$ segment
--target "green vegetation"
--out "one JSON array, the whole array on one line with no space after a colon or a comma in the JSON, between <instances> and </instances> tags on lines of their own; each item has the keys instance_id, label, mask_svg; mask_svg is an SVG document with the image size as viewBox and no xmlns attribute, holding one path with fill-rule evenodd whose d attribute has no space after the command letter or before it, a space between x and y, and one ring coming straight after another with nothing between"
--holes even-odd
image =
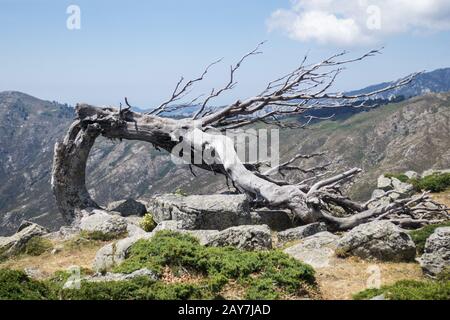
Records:
<instances>
[{"instance_id":1,"label":"green vegetation","mask_svg":"<svg viewBox=\"0 0 450 320\"><path fill-rule=\"evenodd\" d=\"M442 192L449 188L450 188L450 173L436 173L429 176L423 178L410 180L410 183L413 184L416 190L421 191L425 190L433 192Z\"/></svg>"},{"instance_id":2,"label":"green vegetation","mask_svg":"<svg viewBox=\"0 0 450 320\"><path fill-rule=\"evenodd\" d=\"M152 213L146 213L143 218L141 222L140 221L140 226L144 231L149 232L153 231L156 227L157 225L155 221L154 220Z\"/></svg>"},{"instance_id":3,"label":"green vegetation","mask_svg":"<svg viewBox=\"0 0 450 320\"><path fill-rule=\"evenodd\" d=\"M141 240L131 247L130 257L112 271L129 273L142 268L148 268L155 271L162 279L157 281L142 277L127 281L105 282L92 282L82 281L80 289L62 289L69 276L69 272L58 272L50 279L43 281L32 280L20 271L0 270L0 299L61 299L104 300L155 299L222 299L227 292L235 290L237 296L247 299L280 299L293 296L305 296L315 291L315 283L314 270L309 266L298 261L279 251L254 252L239 250L231 247L221 248L204 247L199 244L198 240L190 236L167 231L157 233L150 241ZM177 280L165 283L167 276ZM85 269L81 274L90 274Z\"/></svg>"},{"instance_id":4,"label":"green vegetation","mask_svg":"<svg viewBox=\"0 0 450 320\"><path fill-rule=\"evenodd\" d=\"M401 181L401 182L408 183L412 184L417 192L424 191L429 191L439 193L437 192L442 192L449 188L450 188L450 173L435 173L426 177L420 178L409 179L405 174L388 173L383 175L388 178L395 178Z\"/></svg>"},{"instance_id":5,"label":"green vegetation","mask_svg":"<svg viewBox=\"0 0 450 320\"><path fill-rule=\"evenodd\" d=\"M389 286L384 286L379 289L368 289L354 295L353 298L357 300L371 299L372 298L379 295L384 295L386 299L395 300L450 300L450 281L448 280L435 281L427 280L423 281L403 280Z\"/></svg>"},{"instance_id":6,"label":"green vegetation","mask_svg":"<svg viewBox=\"0 0 450 320\"><path fill-rule=\"evenodd\" d=\"M420 229L409 232L412 239L416 245L417 250L419 254L423 254L425 245L427 238L432 235L437 228L442 227L448 227L450 226L450 222L447 222L447 223L431 225L426 226Z\"/></svg>"},{"instance_id":7,"label":"green vegetation","mask_svg":"<svg viewBox=\"0 0 450 320\"><path fill-rule=\"evenodd\" d=\"M0 269L0 300L38 300L53 299L56 297L54 294L52 289L45 283L30 279L25 273L20 271Z\"/></svg>"},{"instance_id":8,"label":"green vegetation","mask_svg":"<svg viewBox=\"0 0 450 320\"><path fill-rule=\"evenodd\" d=\"M240 285L246 289L246 298L259 299L274 299L290 294L298 295L307 293L309 288L315 285L314 270L309 266L293 259L279 251L251 252L228 247L224 248L215 248L201 246L196 239L188 235L165 231L159 233L149 241L140 241L133 245L130 252L130 257L114 271L119 272L129 273L142 268L148 268L161 275L167 265L175 275L181 270L187 270L192 274L200 274L204 280L204 284L212 296L218 294L230 280L235 280Z\"/></svg>"},{"instance_id":9,"label":"green vegetation","mask_svg":"<svg viewBox=\"0 0 450 320\"><path fill-rule=\"evenodd\" d=\"M37 256L41 255L46 252L50 251L53 247L53 246L50 240L37 236L29 240L26 245L24 251L25 254L33 256Z\"/></svg>"},{"instance_id":10,"label":"green vegetation","mask_svg":"<svg viewBox=\"0 0 450 320\"><path fill-rule=\"evenodd\" d=\"M176 195L182 196L184 197L189 195L181 188L177 188L174 193Z\"/></svg>"}]
</instances>

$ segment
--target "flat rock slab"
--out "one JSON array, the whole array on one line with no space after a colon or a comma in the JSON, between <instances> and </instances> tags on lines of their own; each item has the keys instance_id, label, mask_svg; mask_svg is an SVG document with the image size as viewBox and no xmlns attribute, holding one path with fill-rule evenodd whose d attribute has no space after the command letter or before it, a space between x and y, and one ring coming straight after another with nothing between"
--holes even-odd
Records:
<instances>
[{"instance_id":1,"label":"flat rock slab","mask_svg":"<svg viewBox=\"0 0 450 320\"><path fill-rule=\"evenodd\" d=\"M273 230L283 230L294 227L287 211L260 210L251 212L249 203L245 195L226 195L222 194L212 195L200 195L184 196L172 194L167 194L154 197L148 204L148 209L153 215L154 220L158 223L170 220L180 221L181 225L181 229L190 230L223 230L234 226L247 225L267 225Z\"/></svg>"},{"instance_id":2,"label":"flat rock slab","mask_svg":"<svg viewBox=\"0 0 450 320\"><path fill-rule=\"evenodd\" d=\"M170 194L155 197L148 204L149 210L153 215L155 222L159 223L163 221L172 220L181 221L181 229L191 229L189 230L199 229L222 230L232 226L245 224L251 221L249 209L249 203L244 195L227 195L183 196Z\"/></svg>"},{"instance_id":3,"label":"flat rock slab","mask_svg":"<svg viewBox=\"0 0 450 320\"><path fill-rule=\"evenodd\" d=\"M308 264L317 269L328 267L332 258L333 258L339 237L328 232L321 232L304 239L299 243L285 249L284 252L296 259Z\"/></svg>"}]
</instances>

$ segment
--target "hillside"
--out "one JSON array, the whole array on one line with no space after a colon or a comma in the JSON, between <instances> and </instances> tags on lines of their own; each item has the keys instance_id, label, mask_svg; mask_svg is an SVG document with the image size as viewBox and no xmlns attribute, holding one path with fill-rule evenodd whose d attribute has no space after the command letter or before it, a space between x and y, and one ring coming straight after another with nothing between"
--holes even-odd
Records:
<instances>
[{"instance_id":1,"label":"hillside","mask_svg":"<svg viewBox=\"0 0 450 320\"><path fill-rule=\"evenodd\" d=\"M449 124L450 108L450 94L431 94L397 104L388 105L369 112L364 112L345 120L323 122L302 130L285 130L281 132L281 150L284 159L299 151L308 152L327 150L329 159L339 160L338 168L361 166L365 171L351 191L361 199L368 196L377 175L384 172L404 171L411 169L420 171L432 168L450 168L450 128ZM56 209L50 187L50 172L54 142L62 137L73 118L73 110L66 106L40 100L24 94L7 92L0 94L0 129L2 136L0 143L0 234L13 233L22 219L29 219L53 229L60 226L62 222ZM171 192L181 188L188 193L203 194L226 190L225 178L195 169L198 178L193 177L187 168L175 166L170 160L169 155L155 150L149 144L125 141L121 142L99 139L92 152L88 167L88 187L96 200L102 204L128 197L149 199L153 194Z\"/></svg>"}]
</instances>

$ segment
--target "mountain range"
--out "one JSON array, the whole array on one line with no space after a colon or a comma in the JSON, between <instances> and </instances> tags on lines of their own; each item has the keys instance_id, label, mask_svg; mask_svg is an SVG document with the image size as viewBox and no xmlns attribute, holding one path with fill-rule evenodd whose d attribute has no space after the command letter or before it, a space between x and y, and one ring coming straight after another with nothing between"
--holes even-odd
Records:
<instances>
[{"instance_id":1,"label":"mountain range","mask_svg":"<svg viewBox=\"0 0 450 320\"><path fill-rule=\"evenodd\" d=\"M377 99L389 99L390 95L403 96L406 100L396 103L391 103L370 111L357 114L349 114L332 121L325 121L312 125L306 129L283 129L280 141L287 142L280 146L282 158L286 159L298 152L313 152L326 150L330 159L337 160L336 169L359 166L365 170L350 191L358 198L367 198L379 173L388 172L450 167L450 93L450 67L419 75L409 86L378 96ZM50 176L54 143L62 137L75 116L73 107L55 102L44 101L20 92L0 92L0 235L13 233L23 219L29 219L52 229L58 228L63 222L57 210L50 186ZM168 154L156 150L149 144L128 141L116 142L101 138L96 142L89 160L87 179L88 189L99 203L104 204L129 197L147 199L158 193L174 192L179 187L188 193L203 194L227 190L225 178L195 169L197 177L193 176L187 168L173 164ZM385 83L359 90L354 93L367 92L382 87ZM311 162L304 165L315 165Z\"/></svg>"}]
</instances>

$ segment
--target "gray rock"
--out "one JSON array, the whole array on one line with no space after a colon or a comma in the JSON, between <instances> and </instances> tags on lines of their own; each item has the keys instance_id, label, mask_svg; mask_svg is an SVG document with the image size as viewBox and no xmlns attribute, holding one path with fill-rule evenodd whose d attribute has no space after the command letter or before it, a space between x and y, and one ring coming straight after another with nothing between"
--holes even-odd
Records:
<instances>
[{"instance_id":1,"label":"gray rock","mask_svg":"<svg viewBox=\"0 0 450 320\"><path fill-rule=\"evenodd\" d=\"M129 251L132 245L138 241L142 239L150 239L153 235L153 233L148 233L144 235L139 235L122 239L118 241L106 245L97 251L93 264L93 269L97 272L103 272L110 269L124 261L128 257Z\"/></svg>"},{"instance_id":2,"label":"gray rock","mask_svg":"<svg viewBox=\"0 0 450 320\"><path fill-rule=\"evenodd\" d=\"M330 261L334 255L337 244L339 237L328 232L321 232L309 237L304 239L298 244L292 246L285 249L284 252L292 257L305 263L309 264L315 268L324 268L330 266Z\"/></svg>"},{"instance_id":3,"label":"gray rock","mask_svg":"<svg viewBox=\"0 0 450 320\"><path fill-rule=\"evenodd\" d=\"M24 249L29 240L37 236L42 236L48 233L48 230L34 223L27 222L19 228L20 231L9 237L0 237L0 256L9 257L21 253Z\"/></svg>"},{"instance_id":4,"label":"gray rock","mask_svg":"<svg viewBox=\"0 0 450 320\"><path fill-rule=\"evenodd\" d=\"M163 221L159 222L155 229L152 231L155 232L166 230L171 231L181 230L182 228L182 221L174 220L169 220L167 221Z\"/></svg>"},{"instance_id":5,"label":"gray rock","mask_svg":"<svg viewBox=\"0 0 450 320\"><path fill-rule=\"evenodd\" d=\"M420 176L417 172L413 171L408 171L404 173L409 179L415 179L420 178Z\"/></svg>"},{"instance_id":6,"label":"gray rock","mask_svg":"<svg viewBox=\"0 0 450 320\"><path fill-rule=\"evenodd\" d=\"M413 185L406 183L404 183L399 180L395 178L392 178L392 180L393 190L397 191L401 196L411 196L413 193L414 195L414 189Z\"/></svg>"},{"instance_id":7,"label":"gray rock","mask_svg":"<svg viewBox=\"0 0 450 320\"><path fill-rule=\"evenodd\" d=\"M343 236L338 243L338 250L340 255L352 255L360 257L364 259L375 259L383 261L413 261L415 257L416 249L415 245L410 236L405 232L389 221L374 221L369 223L363 224L356 227Z\"/></svg>"},{"instance_id":8,"label":"gray rock","mask_svg":"<svg viewBox=\"0 0 450 320\"><path fill-rule=\"evenodd\" d=\"M183 230L179 232L183 232L182 233L188 234L198 239L200 244L203 245L208 245L214 240L216 235L217 235L221 232L217 230Z\"/></svg>"},{"instance_id":9,"label":"gray rock","mask_svg":"<svg viewBox=\"0 0 450 320\"><path fill-rule=\"evenodd\" d=\"M134 279L140 277L145 277L155 281L159 278L155 272L147 268L143 268L133 272L129 274L115 273L106 272L105 274L99 273L89 277L83 278L83 280L90 282L100 282L121 281L125 281Z\"/></svg>"},{"instance_id":10,"label":"gray rock","mask_svg":"<svg viewBox=\"0 0 450 320\"><path fill-rule=\"evenodd\" d=\"M120 213L122 217L135 216L143 216L146 212L147 214L147 209L145 205L140 202L130 198L127 198L129 199L113 202L108 205L107 210Z\"/></svg>"},{"instance_id":11,"label":"gray rock","mask_svg":"<svg viewBox=\"0 0 450 320\"><path fill-rule=\"evenodd\" d=\"M374 201L373 201L369 204L368 208L371 209L376 207L385 206L389 204L394 200L395 196L390 197L392 196L388 195L389 196L383 196L386 192L383 190L379 189L375 189L372 194L371 199L378 199Z\"/></svg>"},{"instance_id":12,"label":"gray rock","mask_svg":"<svg viewBox=\"0 0 450 320\"><path fill-rule=\"evenodd\" d=\"M210 236L210 240L205 245L218 247L231 246L241 249L250 250L260 250L272 248L272 237L270 229L264 225L250 225L248 226L242 226L232 227Z\"/></svg>"},{"instance_id":13,"label":"gray rock","mask_svg":"<svg viewBox=\"0 0 450 320\"><path fill-rule=\"evenodd\" d=\"M44 278L44 273L43 275L42 271L37 268L31 267L27 267L29 268L24 268L24 273L29 277L33 279L39 280Z\"/></svg>"},{"instance_id":14,"label":"gray rock","mask_svg":"<svg viewBox=\"0 0 450 320\"><path fill-rule=\"evenodd\" d=\"M53 240L64 241L70 240L76 238L79 234L80 230L78 227L74 226L70 227L64 226L57 231L49 233L43 236L45 238Z\"/></svg>"},{"instance_id":15,"label":"gray rock","mask_svg":"<svg viewBox=\"0 0 450 320\"><path fill-rule=\"evenodd\" d=\"M282 243L292 241L300 240L313 235L317 233L327 231L326 225L323 223L314 223L303 226L302 226L295 228L289 229L278 233L278 240Z\"/></svg>"},{"instance_id":16,"label":"gray rock","mask_svg":"<svg viewBox=\"0 0 450 320\"><path fill-rule=\"evenodd\" d=\"M392 188L392 183L391 179L384 176L384 175L380 175L377 182L377 188L385 191L393 189Z\"/></svg>"},{"instance_id":17,"label":"gray rock","mask_svg":"<svg viewBox=\"0 0 450 320\"><path fill-rule=\"evenodd\" d=\"M370 299L371 300L386 300L385 295L383 294L376 296Z\"/></svg>"},{"instance_id":18,"label":"gray rock","mask_svg":"<svg viewBox=\"0 0 450 320\"><path fill-rule=\"evenodd\" d=\"M443 227L441 228L437 228L433 234L427 239L425 246L424 253L419 260L422 268L425 274L432 276L436 276L442 272L446 269L450 269L450 227Z\"/></svg>"},{"instance_id":19,"label":"gray rock","mask_svg":"<svg viewBox=\"0 0 450 320\"><path fill-rule=\"evenodd\" d=\"M196 230L200 229L207 230L222 230L233 226L240 225L251 224L252 220L249 210L249 203L244 195L223 195L219 194L215 195L189 196L183 196L170 194L155 197L148 203L149 209L152 213L156 223L169 220L174 220L181 221L182 225L182 229Z\"/></svg>"},{"instance_id":20,"label":"gray rock","mask_svg":"<svg viewBox=\"0 0 450 320\"><path fill-rule=\"evenodd\" d=\"M113 237L122 235L127 232L128 224L124 218L117 215L113 215L106 212L102 210L94 210L93 214L89 216L82 218L79 225L80 230L90 233L99 232L103 234L109 235Z\"/></svg>"},{"instance_id":21,"label":"gray rock","mask_svg":"<svg viewBox=\"0 0 450 320\"><path fill-rule=\"evenodd\" d=\"M295 227L288 211L278 210L269 210L265 209L263 210L254 211L250 213L251 225L267 225L271 230L278 231L282 231L291 228Z\"/></svg>"}]
</instances>

